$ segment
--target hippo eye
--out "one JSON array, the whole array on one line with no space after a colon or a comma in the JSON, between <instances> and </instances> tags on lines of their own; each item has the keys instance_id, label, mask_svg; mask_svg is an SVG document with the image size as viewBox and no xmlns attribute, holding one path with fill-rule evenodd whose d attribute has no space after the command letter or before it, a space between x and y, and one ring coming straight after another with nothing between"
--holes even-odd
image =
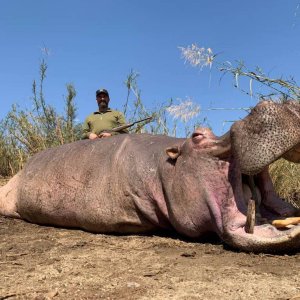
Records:
<instances>
[{"instance_id":1,"label":"hippo eye","mask_svg":"<svg viewBox=\"0 0 300 300\"><path fill-rule=\"evenodd\" d=\"M191 137L193 138L191 139L195 142L199 142L202 141L205 137L203 133L198 132L194 132Z\"/></svg>"},{"instance_id":2,"label":"hippo eye","mask_svg":"<svg viewBox=\"0 0 300 300\"><path fill-rule=\"evenodd\" d=\"M198 136L204 137L204 134L203 133L195 132L192 134L192 138L193 138L200 137Z\"/></svg>"}]
</instances>

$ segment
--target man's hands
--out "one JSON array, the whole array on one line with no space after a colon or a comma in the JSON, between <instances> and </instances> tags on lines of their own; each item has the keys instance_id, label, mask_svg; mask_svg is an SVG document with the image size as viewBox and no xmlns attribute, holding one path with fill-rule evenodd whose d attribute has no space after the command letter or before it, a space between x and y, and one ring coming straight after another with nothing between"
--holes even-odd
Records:
<instances>
[{"instance_id":1,"label":"man's hands","mask_svg":"<svg viewBox=\"0 0 300 300\"><path fill-rule=\"evenodd\" d=\"M98 138L98 137L99 136L94 133L90 133L88 138L92 140Z\"/></svg>"},{"instance_id":2,"label":"man's hands","mask_svg":"<svg viewBox=\"0 0 300 300\"><path fill-rule=\"evenodd\" d=\"M102 133L98 136L99 138L110 137L112 136L112 134L107 132L104 132Z\"/></svg>"},{"instance_id":3,"label":"man's hands","mask_svg":"<svg viewBox=\"0 0 300 300\"><path fill-rule=\"evenodd\" d=\"M101 138L108 137L112 136L112 134L107 132L105 132L101 133L100 135L98 135L94 133L90 133L89 135L89 139L94 140L92 139Z\"/></svg>"}]
</instances>

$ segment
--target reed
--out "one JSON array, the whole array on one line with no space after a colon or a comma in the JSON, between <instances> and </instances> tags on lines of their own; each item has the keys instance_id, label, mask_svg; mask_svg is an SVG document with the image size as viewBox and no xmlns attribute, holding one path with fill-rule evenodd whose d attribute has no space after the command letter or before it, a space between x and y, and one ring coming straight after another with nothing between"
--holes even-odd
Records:
<instances>
[{"instance_id":1,"label":"reed","mask_svg":"<svg viewBox=\"0 0 300 300\"><path fill-rule=\"evenodd\" d=\"M25 109L17 105L13 105L6 117L1 121L0 140L0 176L12 176L19 171L30 156L42 150L77 140L79 138L81 128L80 124L76 124L76 106L74 100L76 96L76 90L72 84L67 84L67 95L65 98L65 110L63 114L59 114L55 108L46 102L43 89L46 77L47 65L44 59L42 60L39 69L39 84L34 80L32 86L32 109Z\"/></svg>"}]
</instances>

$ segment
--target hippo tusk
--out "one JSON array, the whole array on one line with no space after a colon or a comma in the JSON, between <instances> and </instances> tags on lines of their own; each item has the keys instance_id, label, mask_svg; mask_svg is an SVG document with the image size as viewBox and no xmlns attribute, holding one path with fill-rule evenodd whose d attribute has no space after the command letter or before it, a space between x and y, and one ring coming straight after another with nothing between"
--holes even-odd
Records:
<instances>
[{"instance_id":1,"label":"hippo tusk","mask_svg":"<svg viewBox=\"0 0 300 300\"><path fill-rule=\"evenodd\" d=\"M254 230L255 222L255 201L253 199L249 199L248 203L247 216L245 227L245 232L251 234L253 234Z\"/></svg>"},{"instance_id":2,"label":"hippo tusk","mask_svg":"<svg viewBox=\"0 0 300 300\"><path fill-rule=\"evenodd\" d=\"M273 220L272 225L276 227L277 228L282 228L286 227L290 225L295 225L300 223L300 217L291 217L281 220Z\"/></svg>"},{"instance_id":3,"label":"hippo tusk","mask_svg":"<svg viewBox=\"0 0 300 300\"><path fill-rule=\"evenodd\" d=\"M248 178L249 182L249 186L251 190L252 195L252 199L249 199L248 204L247 213L247 217L245 227L246 234L247 233L253 234L254 230L255 222L255 215L256 211L255 204L259 205L258 204L259 200L258 199L257 191L256 190L253 176L249 176Z\"/></svg>"}]
</instances>

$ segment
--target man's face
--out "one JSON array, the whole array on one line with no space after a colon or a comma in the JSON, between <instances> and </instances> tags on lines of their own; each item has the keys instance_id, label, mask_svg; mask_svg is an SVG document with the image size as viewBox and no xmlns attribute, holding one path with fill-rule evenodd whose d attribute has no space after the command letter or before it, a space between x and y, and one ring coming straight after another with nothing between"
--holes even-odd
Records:
<instances>
[{"instance_id":1,"label":"man's face","mask_svg":"<svg viewBox=\"0 0 300 300\"><path fill-rule=\"evenodd\" d=\"M98 104L99 110L108 108L109 98L105 93L101 93L97 95L96 98Z\"/></svg>"}]
</instances>

